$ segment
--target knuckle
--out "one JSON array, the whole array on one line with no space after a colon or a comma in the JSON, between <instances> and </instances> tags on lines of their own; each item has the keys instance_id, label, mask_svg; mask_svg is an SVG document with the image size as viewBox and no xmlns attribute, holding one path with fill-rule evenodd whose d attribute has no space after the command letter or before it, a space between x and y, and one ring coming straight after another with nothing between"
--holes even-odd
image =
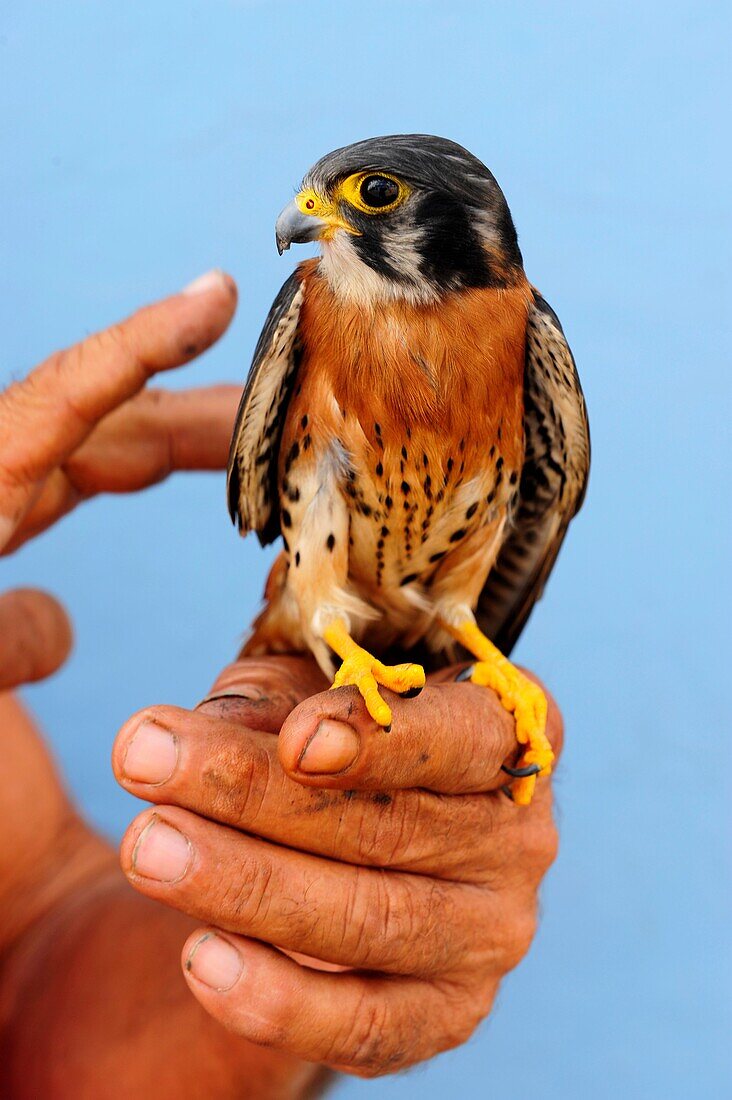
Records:
<instances>
[{"instance_id":1,"label":"knuckle","mask_svg":"<svg viewBox=\"0 0 732 1100\"><path fill-rule=\"evenodd\" d=\"M480 789L484 788L484 778L497 776L507 753L515 742L515 719L503 706L494 692L481 687L476 688L480 694L475 706L470 710L469 738L466 738L466 747L469 752L466 770L476 776L476 760L481 762L479 771ZM471 788L476 789L475 778Z\"/></svg>"},{"instance_id":2,"label":"knuckle","mask_svg":"<svg viewBox=\"0 0 732 1100\"><path fill-rule=\"evenodd\" d=\"M538 854L538 858L544 874L550 868L557 858L559 851L559 833L553 819L550 819L549 823L542 831L542 840Z\"/></svg>"},{"instance_id":3,"label":"knuckle","mask_svg":"<svg viewBox=\"0 0 732 1100\"><path fill-rule=\"evenodd\" d=\"M499 965L503 971L507 972L515 968L527 953L536 934L538 923L536 902L533 898L532 903L524 905L512 913L510 919L504 920L498 944Z\"/></svg>"},{"instance_id":4,"label":"knuckle","mask_svg":"<svg viewBox=\"0 0 732 1100\"><path fill-rule=\"evenodd\" d=\"M533 869L542 877L555 860L559 850L559 835L554 821L550 814L542 815L525 823L521 837L521 861L527 869Z\"/></svg>"},{"instance_id":5,"label":"knuckle","mask_svg":"<svg viewBox=\"0 0 732 1100\"><path fill-rule=\"evenodd\" d=\"M366 1078L374 1078L394 1071L405 1064L404 1051L393 1046L395 1036L389 1010L386 1004L370 997L364 991L356 1007L347 1020L341 1033L335 1036L325 1061L334 1064L345 1064L354 1075Z\"/></svg>"},{"instance_id":6,"label":"knuckle","mask_svg":"<svg viewBox=\"0 0 732 1100\"><path fill-rule=\"evenodd\" d=\"M95 334L86 341L77 346L82 349L105 351L110 350L118 352L127 357L133 357L133 352L129 335L129 329L124 323L118 322Z\"/></svg>"},{"instance_id":7,"label":"knuckle","mask_svg":"<svg viewBox=\"0 0 732 1100\"><path fill-rule=\"evenodd\" d=\"M386 945L399 956L404 953L405 944L413 944L417 938L417 906L413 892L409 889L395 890L387 878L381 878L381 889L377 891L376 904L367 911L373 915L370 929L373 935L373 942L382 948Z\"/></svg>"},{"instance_id":8,"label":"knuckle","mask_svg":"<svg viewBox=\"0 0 732 1100\"><path fill-rule=\"evenodd\" d=\"M488 770L492 770L492 763L495 756L495 771L500 765L500 754L496 751L494 730L504 714L495 696L481 687L469 685L474 704L470 707L461 704L452 708L443 726L448 742L450 777L450 789L462 790L470 787L476 760L482 760ZM459 736L455 736L455 730L459 730Z\"/></svg>"},{"instance_id":9,"label":"knuckle","mask_svg":"<svg viewBox=\"0 0 732 1100\"><path fill-rule=\"evenodd\" d=\"M257 925L265 921L273 900L273 893L270 888L273 875L273 865L260 854L260 858L246 857L240 858L235 873L229 876L221 888L221 904L224 911L239 927Z\"/></svg>"},{"instance_id":10,"label":"knuckle","mask_svg":"<svg viewBox=\"0 0 732 1100\"><path fill-rule=\"evenodd\" d=\"M470 882L498 890L504 885L508 869L516 865L517 831L514 809L503 795L489 797L478 795L472 804L463 807L465 817L462 830L463 838L462 848L463 857L459 867L460 875ZM460 852L461 848L456 845L456 852Z\"/></svg>"},{"instance_id":11,"label":"knuckle","mask_svg":"<svg viewBox=\"0 0 732 1100\"><path fill-rule=\"evenodd\" d=\"M273 779L273 770L269 756L264 749L250 744L231 744L228 740L223 744L219 744L210 748L196 778L202 785L206 793L206 802L211 806L216 817L236 825L253 825L259 817Z\"/></svg>"},{"instance_id":12,"label":"knuckle","mask_svg":"<svg viewBox=\"0 0 732 1100\"><path fill-rule=\"evenodd\" d=\"M31 394L35 388L35 382L32 374L22 381L12 381L0 394L0 415L9 419L11 416L15 417L18 408L21 406L23 398Z\"/></svg>"},{"instance_id":13,"label":"knuckle","mask_svg":"<svg viewBox=\"0 0 732 1100\"><path fill-rule=\"evenodd\" d=\"M483 1020L488 1016L494 1005L499 983L494 977L481 976L477 980L472 978L467 988L463 985L453 987L447 999L449 1045L448 1049L462 1044L469 1040Z\"/></svg>"},{"instance_id":14,"label":"knuckle","mask_svg":"<svg viewBox=\"0 0 732 1100\"><path fill-rule=\"evenodd\" d=\"M385 806L381 800L375 804L373 797L366 803L358 803L363 809L358 825L357 851L360 857L369 864L386 867L408 863L413 852L415 837L419 829L420 821L419 800L403 797L400 792L396 792Z\"/></svg>"},{"instance_id":15,"label":"knuckle","mask_svg":"<svg viewBox=\"0 0 732 1100\"><path fill-rule=\"evenodd\" d=\"M460 988L451 991L445 998L445 1006L443 1030L439 1040L439 1049L443 1051L453 1049L467 1042L490 1010L493 998L486 1005L485 998L472 988L468 989Z\"/></svg>"},{"instance_id":16,"label":"knuckle","mask_svg":"<svg viewBox=\"0 0 732 1100\"><path fill-rule=\"evenodd\" d=\"M414 926L412 908L408 901L397 891L386 875L379 872L372 872L371 889L364 889L363 875L357 874L352 886L345 913L343 939L359 944L364 966L377 965L383 958L386 948L390 954L396 946L404 943L403 937L409 938Z\"/></svg>"},{"instance_id":17,"label":"knuckle","mask_svg":"<svg viewBox=\"0 0 732 1100\"><path fill-rule=\"evenodd\" d=\"M54 415L58 416L62 415L71 420L77 420L86 430L95 426L95 418L89 415L74 396L68 381L70 373L81 371L88 351L88 341L53 354L44 366L47 376L51 378L54 404ZM31 374L26 380L29 395L33 398L34 391L37 387L35 377Z\"/></svg>"},{"instance_id":18,"label":"knuckle","mask_svg":"<svg viewBox=\"0 0 732 1100\"><path fill-rule=\"evenodd\" d=\"M94 334L70 351L77 351L80 357L90 354L108 359L117 359L139 370L145 378L154 372L154 367L146 362L134 337L133 325L128 321L121 321L113 324L107 328Z\"/></svg>"},{"instance_id":19,"label":"knuckle","mask_svg":"<svg viewBox=\"0 0 732 1100\"><path fill-rule=\"evenodd\" d=\"M360 934L357 942L365 956L365 965L384 966L386 958L391 968L417 975L428 975L447 970L455 962L455 939L452 930L456 923L453 904L449 900L449 889L437 880L421 882L417 885L385 875L377 878L375 889L359 898L360 911L357 918Z\"/></svg>"}]
</instances>

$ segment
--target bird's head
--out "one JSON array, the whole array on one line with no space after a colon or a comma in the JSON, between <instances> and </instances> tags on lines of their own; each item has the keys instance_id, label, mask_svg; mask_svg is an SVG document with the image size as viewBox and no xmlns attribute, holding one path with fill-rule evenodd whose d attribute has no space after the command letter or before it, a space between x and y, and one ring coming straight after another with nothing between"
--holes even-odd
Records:
<instances>
[{"instance_id":1,"label":"bird's head","mask_svg":"<svg viewBox=\"0 0 732 1100\"><path fill-rule=\"evenodd\" d=\"M435 301L444 293L470 287L509 286L522 276L522 259L513 222L505 197L492 174L472 153L450 140L427 135L397 135L368 139L334 151L321 158L306 175L301 190L280 215L276 224L276 241L280 254L294 242L322 241L323 250L322 268L337 294L367 304L400 297L420 304Z\"/></svg>"}]
</instances>

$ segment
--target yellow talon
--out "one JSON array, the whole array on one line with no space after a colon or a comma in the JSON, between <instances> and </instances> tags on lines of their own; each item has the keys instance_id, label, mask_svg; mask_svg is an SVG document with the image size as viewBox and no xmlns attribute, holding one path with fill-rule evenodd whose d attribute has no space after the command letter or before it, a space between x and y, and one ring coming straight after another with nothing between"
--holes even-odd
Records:
<instances>
[{"instance_id":1,"label":"yellow talon","mask_svg":"<svg viewBox=\"0 0 732 1100\"><path fill-rule=\"evenodd\" d=\"M424 670L416 664L385 665L352 640L342 620L336 620L325 629L323 636L326 642L343 661L335 676L332 688L348 685L355 685L364 699L369 714L381 727L390 727L392 719L391 710L378 691L379 685L401 694L422 688L425 683Z\"/></svg>"},{"instance_id":2,"label":"yellow talon","mask_svg":"<svg viewBox=\"0 0 732 1100\"><path fill-rule=\"evenodd\" d=\"M547 776L551 773L554 754L546 735L547 702L543 691L525 676L484 636L475 623L469 622L457 628L449 628L454 635L478 660L472 670L470 678L472 682L488 687L495 691L505 709L512 713L515 719L517 740L525 748L516 766L518 770L535 764L540 769L537 775ZM531 802L538 776L531 775L514 779L511 785L511 795L517 805L527 805Z\"/></svg>"}]
</instances>

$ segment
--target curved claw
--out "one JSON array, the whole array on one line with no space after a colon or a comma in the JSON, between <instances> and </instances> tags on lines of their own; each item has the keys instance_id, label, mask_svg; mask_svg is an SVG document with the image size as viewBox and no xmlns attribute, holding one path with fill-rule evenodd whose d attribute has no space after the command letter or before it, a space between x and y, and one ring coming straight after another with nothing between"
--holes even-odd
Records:
<instances>
[{"instance_id":1,"label":"curved claw","mask_svg":"<svg viewBox=\"0 0 732 1100\"><path fill-rule=\"evenodd\" d=\"M464 669L459 672L456 676L456 682L462 682L470 680L474 672L475 666L471 665Z\"/></svg>"},{"instance_id":2,"label":"curved claw","mask_svg":"<svg viewBox=\"0 0 732 1100\"><path fill-rule=\"evenodd\" d=\"M522 767L511 767L505 764L500 767L502 771L514 778L526 778L537 775L542 771L541 766L535 763Z\"/></svg>"},{"instance_id":3,"label":"curved claw","mask_svg":"<svg viewBox=\"0 0 732 1100\"><path fill-rule=\"evenodd\" d=\"M487 639L483 639L485 646L485 655L479 650L481 656L477 663L462 670L456 677L456 681L471 681L494 690L505 709L513 715L516 725L516 735L523 752L517 766L502 765L502 771L512 778L511 796L517 805L529 805L533 796L538 775L550 775L554 754L545 733L547 704L543 692L505 659ZM460 638L464 645L467 639Z\"/></svg>"}]
</instances>

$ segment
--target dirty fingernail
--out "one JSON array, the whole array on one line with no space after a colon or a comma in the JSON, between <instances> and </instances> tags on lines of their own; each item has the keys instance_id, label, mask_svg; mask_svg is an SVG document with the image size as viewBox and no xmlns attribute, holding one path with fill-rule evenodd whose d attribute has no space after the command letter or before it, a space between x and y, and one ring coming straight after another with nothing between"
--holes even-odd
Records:
<instances>
[{"instance_id":1,"label":"dirty fingernail","mask_svg":"<svg viewBox=\"0 0 732 1100\"><path fill-rule=\"evenodd\" d=\"M299 762L299 770L309 774L332 774L342 771L351 765L357 757L360 749L360 740L352 727L340 721L325 719L320 724L314 734L306 745Z\"/></svg>"},{"instance_id":2,"label":"dirty fingernail","mask_svg":"<svg viewBox=\"0 0 732 1100\"><path fill-rule=\"evenodd\" d=\"M185 875L191 859L192 849L189 841L180 831L154 816L151 821L143 830L134 848L132 860L133 869L137 874L150 879L173 884Z\"/></svg>"},{"instance_id":3,"label":"dirty fingernail","mask_svg":"<svg viewBox=\"0 0 732 1100\"><path fill-rule=\"evenodd\" d=\"M122 767L124 777L130 781L148 784L160 784L170 779L178 764L178 741L170 731L153 722L143 722L135 733L127 748Z\"/></svg>"},{"instance_id":4,"label":"dirty fingernail","mask_svg":"<svg viewBox=\"0 0 732 1100\"><path fill-rule=\"evenodd\" d=\"M206 933L195 944L185 963L185 969L204 984L219 992L228 991L239 979L243 970L243 962L239 953L230 942L213 933Z\"/></svg>"}]
</instances>

